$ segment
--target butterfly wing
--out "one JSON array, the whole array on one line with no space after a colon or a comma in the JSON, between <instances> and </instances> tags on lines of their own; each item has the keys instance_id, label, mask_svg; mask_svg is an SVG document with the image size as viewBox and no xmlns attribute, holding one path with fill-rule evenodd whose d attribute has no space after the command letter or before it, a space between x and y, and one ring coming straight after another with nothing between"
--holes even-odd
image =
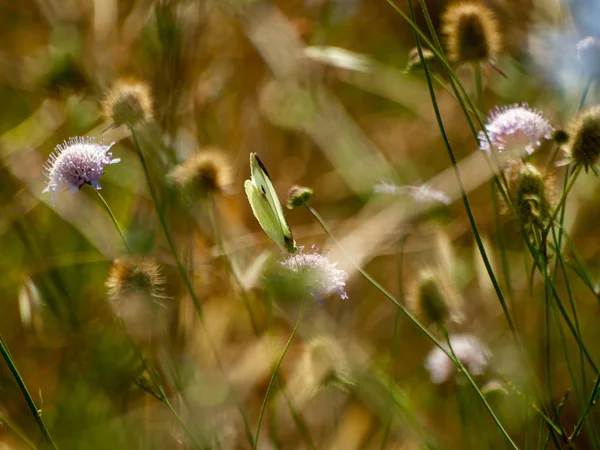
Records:
<instances>
[{"instance_id":1,"label":"butterfly wing","mask_svg":"<svg viewBox=\"0 0 600 450\"><path fill-rule=\"evenodd\" d=\"M281 247L285 249L285 243L283 235L276 216L273 211L265 195L250 180L246 180L245 185L246 194L254 215L265 233Z\"/></svg>"},{"instance_id":2,"label":"butterfly wing","mask_svg":"<svg viewBox=\"0 0 600 450\"><path fill-rule=\"evenodd\" d=\"M257 196L263 197L261 202L264 206L271 210L268 221L273 223L269 225L269 232L258 217L259 222L267 234L283 248L292 253L296 251L296 247L291 230L285 218L281 204L267 172L266 169L256 154L252 153L250 156L251 176L251 181L249 180L246 183L246 191L253 208L253 212L257 215L248 193L249 189L247 185L249 181L255 189L252 195L258 203ZM263 212L263 219L266 217ZM277 237L272 236L276 233Z\"/></svg>"}]
</instances>

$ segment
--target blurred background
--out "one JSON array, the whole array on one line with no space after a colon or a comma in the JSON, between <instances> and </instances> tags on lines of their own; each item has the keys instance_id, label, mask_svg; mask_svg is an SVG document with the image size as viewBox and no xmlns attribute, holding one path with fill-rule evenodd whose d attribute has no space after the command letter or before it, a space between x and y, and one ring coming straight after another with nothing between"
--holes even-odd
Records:
<instances>
[{"instance_id":1,"label":"blurred background","mask_svg":"<svg viewBox=\"0 0 600 450\"><path fill-rule=\"evenodd\" d=\"M444 272L454 296L462 298L464 320L449 331L474 335L490 349L490 367L477 383L503 386L489 399L511 436L522 446L539 433L525 372L518 364L506 322L480 258L437 125L422 69L405 70L414 41L412 29L386 1L343 0L227 1L25 0L0 4L0 331L59 449L197 448L165 403L145 389L156 376L188 431L207 448L250 448L244 423L254 432L272 368L297 318L297 308L264 280L264 272L283 257L255 220L243 189L251 151L259 154L283 203L292 184L314 188L312 202L351 256L403 302L421 267L435 267ZM324 449L509 448L474 394L462 383L433 384L423 362L433 346L388 300L363 279L305 209L285 210L298 245L319 247L349 275L346 300L334 295L309 304L299 333L290 347L266 412L258 448ZM575 43L585 36L598 34L599 7L593 0L566 2L547 0L486 0L500 22L504 52L496 63L505 76L491 69L484 73L483 113L499 105L527 102L560 129L575 111L586 77L576 57ZM441 64L433 62L439 106L484 240L497 273L502 273L499 244L507 256L510 278L499 276L532 364L541 377L543 282L536 276L530 284L531 265L514 221L495 217L490 172L458 104L445 87L447 76ZM106 167L101 192L122 226L135 254L156 259L166 283L157 308L148 297L115 303L105 286L113 260L126 256L119 235L92 189L60 192L53 208L42 166L56 146L72 136L92 136L108 144L120 163ZM161 227L129 129L112 126L101 111L107 91L121 77L143 80L152 92L153 118L137 132L168 222L204 312L204 326L200 322ZM210 201L182 191L165 176L182 161L207 149L223 151L231 165L232 187ZM0 364L0 443L4 449L43 448L44 440L6 364ZM565 225L595 278L598 270L598 180L582 175L570 196ZM580 314L582 332L592 356L600 357L599 302L577 278L571 284ZM557 405L571 385L563 354L577 354L575 341L563 349L555 335L551 397ZM410 186L428 185L450 196L450 204L373 192L379 182ZM579 417L573 393L561 412L561 424L570 431ZM447 1L427 1L430 15L437 29ZM458 67L457 72L469 94L475 89L469 67ZM533 160L544 168L552 148L545 144ZM414 1L419 27L427 29L418 1ZM593 87L587 101L596 104L598 91ZM576 448L589 447L585 431ZM408 15L407 2L397 0L397 7ZM560 184L561 168L553 173Z\"/></svg>"}]
</instances>

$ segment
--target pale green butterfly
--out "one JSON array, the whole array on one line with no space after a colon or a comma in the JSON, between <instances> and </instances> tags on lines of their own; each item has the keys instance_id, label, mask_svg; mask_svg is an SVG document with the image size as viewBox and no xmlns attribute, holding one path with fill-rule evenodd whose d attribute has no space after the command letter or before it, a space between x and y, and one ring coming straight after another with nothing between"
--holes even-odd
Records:
<instances>
[{"instance_id":1,"label":"pale green butterfly","mask_svg":"<svg viewBox=\"0 0 600 450\"><path fill-rule=\"evenodd\" d=\"M281 247L291 253L295 252L297 248L290 228L285 218L281 204L266 169L259 158L256 153L250 153L250 161L251 179L245 181L245 190L253 212L258 221L265 233Z\"/></svg>"}]
</instances>

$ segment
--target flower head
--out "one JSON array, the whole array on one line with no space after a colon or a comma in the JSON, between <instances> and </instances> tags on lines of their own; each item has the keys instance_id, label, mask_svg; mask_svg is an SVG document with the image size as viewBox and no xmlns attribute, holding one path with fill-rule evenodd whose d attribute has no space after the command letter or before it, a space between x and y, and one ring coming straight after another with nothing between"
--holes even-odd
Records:
<instances>
[{"instance_id":1,"label":"flower head","mask_svg":"<svg viewBox=\"0 0 600 450\"><path fill-rule=\"evenodd\" d=\"M576 46L577 54L577 58L588 71L597 72L600 70L600 39L593 36L588 36L578 42Z\"/></svg>"},{"instance_id":2,"label":"flower head","mask_svg":"<svg viewBox=\"0 0 600 450\"><path fill-rule=\"evenodd\" d=\"M297 185L293 185L290 189L288 193L287 204L288 209L295 209L293 208L308 206L310 199L313 194L313 189L306 187Z\"/></svg>"},{"instance_id":3,"label":"flower head","mask_svg":"<svg viewBox=\"0 0 600 450\"><path fill-rule=\"evenodd\" d=\"M524 150L529 154L533 153L536 148L540 145L542 139L548 139L552 138L553 128L539 111L532 109L525 103L520 105L516 104L507 107L499 108L492 112L488 121L485 126L487 134L482 131L479 132L480 148L483 150L490 151L490 144L500 151L507 150Z\"/></svg>"},{"instance_id":4,"label":"flower head","mask_svg":"<svg viewBox=\"0 0 600 450\"><path fill-rule=\"evenodd\" d=\"M107 94L103 102L103 108L105 117L117 126L126 125L133 126L141 122L146 121L152 118L152 101L148 85L140 81L123 79L116 82Z\"/></svg>"},{"instance_id":5,"label":"flower head","mask_svg":"<svg viewBox=\"0 0 600 450\"><path fill-rule=\"evenodd\" d=\"M328 258L318 251L313 247L313 253L304 253L304 247L300 247L297 253L292 255L284 261L280 263L283 268L292 272L293 274L306 280L307 288L311 294L320 300L330 294L335 293L339 295L343 299L348 298L345 289L345 284L348 278L348 274L343 270L337 268L337 263L331 263Z\"/></svg>"},{"instance_id":6,"label":"flower head","mask_svg":"<svg viewBox=\"0 0 600 450\"><path fill-rule=\"evenodd\" d=\"M104 166L120 162L119 158L113 159L110 150L114 143L107 146L98 144L93 137L74 137L57 146L54 152L50 156L44 167L48 178L48 184L43 192L53 192L52 202L54 206L58 190L62 188L70 188L71 192L75 192L87 183L97 189L101 189L98 179L104 172Z\"/></svg>"},{"instance_id":7,"label":"flower head","mask_svg":"<svg viewBox=\"0 0 600 450\"><path fill-rule=\"evenodd\" d=\"M584 167L587 173L590 168L593 172L598 173L596 165L600 156L600 107L596 106L583 111L571 122L569 134L570 138L566 145L567 161Z\"/></svg>"},{"instance_id":8,"label":"flower head","mask_svg":"<svg viewBox=\"0 0 600 450\"><path fill-rule=\"evenodd\" d=\"M233 176L230 162L226 154L219 150L213 149L206 149L192 155L185 161L176 167L169 173L169 177L182 188L187 190L191 193L203 197L209 194L220 193L226 192L231 186L233 182Z\"/></svg>"},{"instance_id":9,"label":"flower head","mask_svg":"<svg viewBox=\"0 0 600 450\"><path fill-rule=\"evenodd\" d=\"M473 2L460 2L449 6L443 15L443 32L446 37L450 60L460 63L473 62L487 62L496 58L501 50L501 41L500 28L493 12L481 3Z\"/></svg>"},{"instance_id":10,"label":"flower head","mask_svg":"<svg viewBox=\"0 0 600 450\"><path fill-rule=\"evenodd\" d=\"M490 356L490 350L475 337L469 334L462 334L450 336L450 344L455 355L471 374L476 376L483 375L487 367ZM455 366L452 361L440 348L436 347L429 354L426 359L425 368L429 371L431 380L435 384L441 384L448 380L450 376L455 370ZM447 350L450 350L446 342L441 345Z\"/></svg>"}]
</instances>

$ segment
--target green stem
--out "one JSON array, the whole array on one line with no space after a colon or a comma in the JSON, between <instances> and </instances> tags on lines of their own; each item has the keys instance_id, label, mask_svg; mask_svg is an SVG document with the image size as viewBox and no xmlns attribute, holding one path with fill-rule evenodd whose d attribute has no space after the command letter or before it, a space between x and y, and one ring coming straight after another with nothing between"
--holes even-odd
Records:
<instances>
[{"instance_id":1,"label":"green stem","mask_svg":"<svg viewBox=\"0 0 600 450\"><path fill-rule=\"evenodd\" d=\"M95 188L90 185L90 188L94 191L101 201L101 202L108 213L120 236L129 254L133 253L132 252L131 248L119 223L115 215L110 207L98 189Z\"/></svg>"},{"instance_id":2,"label":"green stem","mask_svg":"<svg viewBox=\"0 0 600 450\"><path fill-rule=\"evenodd\" d=\"M193 287L190 277L179 256L164 213L160 204L156 190L152 181L147 163L133 127L130 127L136 150L143 168L148 187L164 233L166 237L178 270L184 281L187 289L199 316L200 322L206 333L207 341L214 356L218 367L222 374L226 375L216 348L211 336L206 327L202 307ZM232 386L229 387L235 402L242 417L248 442L253 445L253 440L246 415L241 405L241 402Z\"/></svg>"},{"instance_id":3,"label":"green stem","mask_svg":"<svg viewBox=\"0 0 600 450\"><path fill-rule=\"evenodd\" d=\"M574 185L578 177L581 172L582 167L578 166L573 173L568 182L563 190L561 197L552 214L548 226L544 230L542 237L544 241L545 241L550 229L553 225L556 218L560 212L564 209L563 207L570 191Z\"/></svg>"},{"instance_id":4,"label":"green stem","mask_svg":"<svg viewBox=\"0 0 600 450\"><path fill-rule=\"evenodd\" d=\"M482 73L481 66L478 62L473 64L474 74L475 96L477 108L481 113L483 110L483 94Z\"/></svg>"},{"instance_id":5,"label":"green stem","mask_svg":"<svg viewBox=\"0 0 600 450\"><path fill-rule=\"evenodd\" d=\"M390 380L389 384L391 392L392 384L396 381L400 350L400 327L401 311L396 309L394 320L394 327L392 345L392 351L390 367ZM403 289L402 274L404 249L404 245L406 241L407 235L405 234L398 240L397 251L397 267L398 289L398 299L401 303L403 300ZM382 450L386 448L393 418L391 414L386 423L383 437L380 448Z\"/></svg>"},{"instance_id":6,"label":"green stem","mask_svg":"<svg viewBox=\"0 0 600 450\"><path fill-rule=\"evenodd\" d=\"M581 111L584 107L586 98L593 83L596 78L596 76L595 75L591 75L588 79L585 85L580 99L577 106L577 111Z\"/></svg>"},{"instance_id":7,"label":"green stem","mask_svg":"<svg viewBox=\"0 0 600 450\"><path fill-rule=\"evenodd\" d=\"M415 316L411 313L388 291L382 286L369 274L352 259L331 232L326 224L319 214L310 206L305 206L308 210L315 218L327 234L334 242L361 275L394 304L419 330L425 334L427 338L445 353L453 362L458 367L464 369L460 364L450 353L431 333ZM486 409L494 421L496 425L514 449L518 449L518 447L501 424L482 392L469 374L465 371L467 379L484 404Z\"/></svg>"},{"instance_id":8,"label":"green stem","mask_svg":"<svg viewBox=\"0 0 600 450\"><path fill-rule=\"evenodd\" d=\"M470 205L457 163L442 121L429 69L424 61L419 35L415 29L413 29L414 37L421 62L423 66L437 123L452 165L454 170L456 179L460 189L461 195L475 239L486 269L502 307L506 319L514 338L518 343L519 339L515 325L510 313L502 292L482 242ZM408 3L413 23L414 21L414 8L411 0Z\"/></svg>"},{"instance_id":9,"label":"green stem","mask_svg":"<svg viewBox=\"0 0 600 450\"><path fill-rule=\"evenodd\" d=\"M22 393L36 422L46 441L48 447L52 449L58 449L52 438L48 430L42 417L42 411L38 409L29 392L24 381L19 372L7 346L1 334L0 337L0 352L10 370Z\"/></svg>"},{"instance_id":10,"label":"green stem","mask_svg":"<svg viewBox=\"0 0 600 450\"><path fill-rule=\"evenodd\" d=\"M249 316L254 334L258 337L260 334L259 326L252 309L250 300L242 282L234 268L232 263L225 250L221 235L216 204L213 197L205 202L205 208L208 212L213 231L214 237L222 260L238 287L245 307Z\"/></svg>"},{"instance_id":11,"label":"green stem","mask_svg":"<svg viewBox=\"0 0 600 450\"><path fill-rule=\"evenodd\" d=\"M196 309L201 318L203 315L202 306L193 288L189 275L180 258L173 239L163 210L160 204L156 190L151 178L147 163L141 147L138 140L137 135L133 127L130 127L130 129L138 156L142 165L149 190L162 227L172 254L175 260L176 266L182 277Z\"/></svg>"},{"instance_id":12,"label":"green stem","mask_svg":"<svg viewBox=\"0 0 600 450\"><path fill-rule=\"evenodd\" d=\"M306 304L306 298L304 298L301 303L298 318L294 327L274 367L260 411L252 449L255 450L258 448L259 436L263 419L271 392L274 386L282 362L300 326L303 317Z\"/></svg>"}]
</instances>

